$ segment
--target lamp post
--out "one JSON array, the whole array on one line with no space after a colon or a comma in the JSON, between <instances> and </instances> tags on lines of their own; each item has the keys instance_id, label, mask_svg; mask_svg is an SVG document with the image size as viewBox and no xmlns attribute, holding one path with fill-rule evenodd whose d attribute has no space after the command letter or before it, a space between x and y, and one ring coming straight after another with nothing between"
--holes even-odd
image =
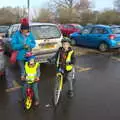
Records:
<instances>
[{"instance_id":1,"label":"lamp post","mask_svg":"<svg viewBox=\"0 0 120 120\"><path fill-rule=\"evenodd\" d=\"M28 20L30 23L30 0L27 0L27 3L28 7L27 5L28 13Z\"/></svg>"}]
</instances>

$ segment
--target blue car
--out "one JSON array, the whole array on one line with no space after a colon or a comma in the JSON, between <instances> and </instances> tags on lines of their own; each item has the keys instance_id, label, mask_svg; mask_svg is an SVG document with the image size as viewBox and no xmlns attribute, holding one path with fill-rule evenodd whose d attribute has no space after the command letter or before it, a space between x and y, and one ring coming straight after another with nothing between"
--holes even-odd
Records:
<instances>
[{"instance_id":1,"label":"blue car","mask_svg":"<svg viewBox=\"0 0 120 120\"><path fill-rule=\"evenodd\" d=\"M73 41L75 45L80 45L93 48L96 48L103 52L104 52L112 48L120 48L120 26L115 26L99 25L91 25L84 27L84 29L80 32L76 32L72 34L70 34L70 38L72 39L72 43Z\"/></svg>"}]
</instances>

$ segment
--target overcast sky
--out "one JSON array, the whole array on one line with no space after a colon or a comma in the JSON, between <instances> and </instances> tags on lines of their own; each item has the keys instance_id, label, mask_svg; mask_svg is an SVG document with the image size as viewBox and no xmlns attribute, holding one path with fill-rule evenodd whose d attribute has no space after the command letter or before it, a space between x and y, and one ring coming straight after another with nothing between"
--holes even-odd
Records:
<instances>
[{"instance_id":1,"label":"overcast sky","mask_svg":"<svg viewBox=\"0 0 120 120\"><path fill-rule=\"evenodd\" d=\"M97 10L101 10L105 8L113 8L113 1L115 0L90 0L93 1L95 5L95 9ZM27 6L27 0L2 0L0 4L0 7L7 6L14 6L12 7L18 6L22 6L20 7L25 6ZM35 7L33 8L38 7L44 7L46 4L45 3L50 0L30 0L31 6L31 7Z\"/></svg>"}]
</instances>

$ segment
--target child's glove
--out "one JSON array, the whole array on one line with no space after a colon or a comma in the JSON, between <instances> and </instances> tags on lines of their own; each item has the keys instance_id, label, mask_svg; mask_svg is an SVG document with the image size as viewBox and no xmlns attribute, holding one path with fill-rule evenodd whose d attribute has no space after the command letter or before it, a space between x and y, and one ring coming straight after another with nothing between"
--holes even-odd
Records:
<instances>
[{"instance_id":1,"label":"child's glove","mask_svg":"<svg viewBox=\"0 0 120 120\"><path fill-rule=\"evenodd\" d=\"M24 49L29 49L29 46L25 44L24 47Z\"/></svg>"},{"instance_id":2,"label":"child's glove","mask_svg":"<svg viewBox=\"0 0 120 120\"><path fill-rule=\"evenodd\" d=\"M35 82L37 82L41 80L39 79L41 78L37 77L35 78Z\"/></svg>"},{"instance_id":3,"label":"child's glove","mask_svg":"<svg viewBox=\"0 0 120 120\"><path fill-rule=\"evenodd\" d=\"M25 80L25 76L21 76L21 80L24 81Z\"/></svg>"}]
</instances>

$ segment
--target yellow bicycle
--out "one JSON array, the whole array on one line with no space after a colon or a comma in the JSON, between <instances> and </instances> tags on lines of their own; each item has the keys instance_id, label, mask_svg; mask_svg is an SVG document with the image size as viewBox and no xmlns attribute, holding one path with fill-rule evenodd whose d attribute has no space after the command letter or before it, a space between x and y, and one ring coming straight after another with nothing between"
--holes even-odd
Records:
<instances>
[{"instance_id":1,"label":"yellow bicycle","mask_svg":"<svg viewBox=\"0 0 120 120\"><path fill-rule=\"evenodd\" d=\"M54 86L54 93L53 97L54 95L53 99L54 97L53 102L55 107L58 105L60 98L63 88L63 84L65 83L66 79L66 73L63 71L65 70L59 69L59 71L57 72L55 81ZM73 81L72 80L73 87L75 84L75 69L73 69L73 73L72 77Z\"/></svg>"},{"instance_id":2,"label":"yellow bicycle","mask_svg":"<svg viewBox=\"0 0 120 120\"><path fill-rule=\"evenodd\" d=\"M56 77L54 87L54 97L53 101L55 106L57 106L58 103L60 98L63 87L64 71L63 70L59 70L59 71L56 75Z\"/></svg>"},{"instance_id":3,"label":"yellow bicycle","mask_svg":"<svg viewBox=\"0 0 120 120\"><path fill-rule=\"evenodd\" d=\"M31 108L33 101L33 99L34 95L33 90L31 86L33 84L30 84L26 82L27 86L26 93L26 97L24 101L24 105L27 111L28 110ZM31 82L31 81L30 80L30 82Z\"/></svg>"}]
</instances>

